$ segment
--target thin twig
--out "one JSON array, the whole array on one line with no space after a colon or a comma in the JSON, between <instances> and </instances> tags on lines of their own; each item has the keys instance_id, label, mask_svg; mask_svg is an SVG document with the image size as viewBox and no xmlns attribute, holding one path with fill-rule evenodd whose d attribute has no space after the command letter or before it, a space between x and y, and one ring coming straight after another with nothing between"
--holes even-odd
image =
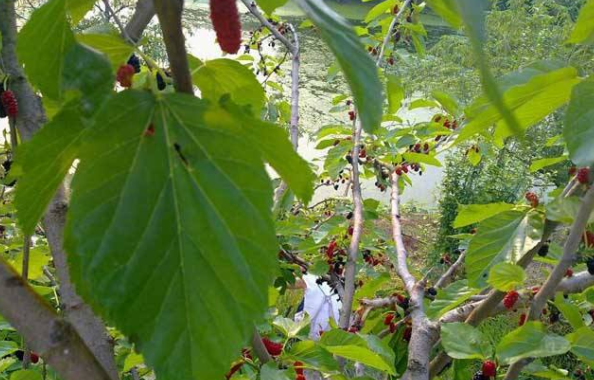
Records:
<instances>
[{"instance_id":1,"label":"thin twig","mask_svg":"<svg viewBox=\"0 0 594 380\"><path fill-rule=\"evenodd\" d=\"M460 267L463 265L466 254L466 250L463 250L457 259L440 278L435 284L435 288L440 289L448 285Z\"/></svg>"},{"instance_id":2,"label":"thin twig","mask_svg":"<svg viewBox=\"0 0 594 380\"><path fill-rule=\"evenodd\" d=\"M134 44L134 42L130 37L128 34L124 25L121 21L116 13L111 6L109 2L109 0L103 0L103 2L106 8L106 12L110 13L119 29L122 35L126 40L127 41L133 44Z\"/></svg>"},{"instance_id":3,"label":"thin twig","mask_svg":"<svg viewBox=\"0 0 594 380\"><path fill-rule=\"evenodd\" d=\"M376 63L377 66L379 67L381 64L385 50L392 36L393 32L395 28L398 24L399 20L402 16L407 8L410 6L411 0L406 0L402 7L399 11L394 17L390 25L387 33L384 39L380 49Z\"/></svg>"}]
</instances>

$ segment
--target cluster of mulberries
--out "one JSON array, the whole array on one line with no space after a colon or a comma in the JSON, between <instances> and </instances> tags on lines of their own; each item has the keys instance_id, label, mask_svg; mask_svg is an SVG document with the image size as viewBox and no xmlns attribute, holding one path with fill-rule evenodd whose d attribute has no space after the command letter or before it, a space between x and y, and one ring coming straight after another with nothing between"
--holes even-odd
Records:
<instances>
[{"instance_id":1,"label":"cluster of mulberries","mask_svg":"<svg viewBox=\"0 0 594 380\"><path fill-rule=\"evenodd\" d=\"M234 54L238 52L241 44L241 24L237 7L235 0L210 0L210 15L213 26L216 33L218 42L222 50L227 53Z\"/></svg>"}]
</instances>

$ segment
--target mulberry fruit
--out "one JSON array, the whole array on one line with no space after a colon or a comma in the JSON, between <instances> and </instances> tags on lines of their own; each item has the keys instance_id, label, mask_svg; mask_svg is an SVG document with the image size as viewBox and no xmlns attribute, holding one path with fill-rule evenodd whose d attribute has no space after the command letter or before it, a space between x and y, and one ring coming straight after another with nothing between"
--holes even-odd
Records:
<instances>
[{"instance_id":1,"label":"mulberry fruit","mask_svg":"<svg viewBox=\"0 0 594 380\"><path fill-rule=\"evenodd\" d=\"M533 192L527 192L525 196L526 199L529 203L530 201L531 206L534 208L538 207L539 203L539 199L537 195Z\"/></svg>"},{"instance_id":2,"label":"mulberry fruit","mask_svg":"<svg viewBox=\"0 0 594 380\"><path fill-rule=\"evenodd\" d=\"M304 375L304 365L303 363L299 361L295 361L294 364L294 368L297 375Z\"/></svg>"},{"instance_id":3,"label":"mulberry fruit","mask_svg":"<svg viewBox=\"0 0 594 380\"><path fill-rule=\"evenodd\" d=\"M395 314L391 313L390 313L388 314L387 314L384 320L384 325L389 326L391 324L395 317Z\"/></svg>"},{"instance_id":4,"label":"mulberry fruit","mask_svg":"<svg viewBox=\"0 0 594 380\"><path fill-rule=\"evenodd\" d=\"M123 88L124 87L128 88L132 86L132 79L135 73L134 67L131 65L128 64L120 66L117 72L117 80L120 84Z\"/></svg>"},{"instance_id":5,"label":"mulberry fruit","mask_svg":"<svg viewBox=\"0 0 594 380\"><path fill-rule=\"evenodd\" d=\"M210 0L210 15L214 30L215 30L218 42L222 50L227 53L232 54L237 53L241 45L241 24L238 9L235 0Z\"/></svg>"},{"instance_id":6,"label":"mulberry fruit","mask_svg":"<svg viewBox=\"0 0 594 380\"><path fill-rule=\"evenodd\" d=\"M282 343L276 343L270 340L266 337L262 338L262 340L265 347L269 354L273 356L277 356L281 354L283 349L284 348Z\"/></svg>"},{"instance_id":7,"label":"mulberry fruit","mask_svg":"<svg viewBox=\"0 0 594 380\"><path fill-rule=\"evenodd\" d=\"M482 370L483 376L490 377L495 377L496 375L496 365L493 361L489 360L486 361L482 363Z\"/></svg>"},{"instance_id":8,"label":"mulberry fruit","mask_svg":"<svg viewBox=\"0 0 594 380\"><path fill-rule=\"evenodd\" d=\"M356 112L354 111L350 111L348 112L349 120L354 121L356 118Z\"/></svg>"},{"instance_id":9,"label":"mulberry fruit","mask_svg":"<svg viewBox=\"0 0 594 380\"><path fill-rule=\"evenodd\" d=\"M568 268L565 274L565 277L569 277L568 278L572 277L574 273L572 268Z\"/></svg>"},{"instance_id":10,"label":"mulberry fruit","mask_svg":"<svg viewBox=\"0 0 594 380\"><path fill-rule=\"evenodd\" d=\"M160 91L164 90L166 87L166 83L164 79L160 73L158 71L156 75L157 86Z\"/></svg>"},{"instance_id":11,"label":"mulberry fruit","mask_svg":"<svg viewBox=\"0 0 594 380\"><path fill-rule=\"evenodd\" d=\"M431 296L435 297L437 294L437 290L433 287L431 287L427 289L427 293Z\"/></svg>"},{"instance_id":12,"label":"mulberry fruit","mask_svg":"<svg viewBox=\"0 0 594 380\"><path fill-rule=\"evenodd\" d=\"M593 248L594 246L594 233L590 231L586 231L585 234L582 239L587 248Z\"/></svg>"},{"instance_id":13,"label":"mulberry fruit","mask_svg":"<svg viewBox=\"0 0 594 380\"><path fill-rule=\"evenodd\" d=\"M518 325L521 326L523 326L525 324L527 317L528 316L524 313L523 312L520 316Z\"/></svg>"},{"instance_id":14,"label":"mulberry fruit","mask_svg":"<svg viewBox=\"0 0 594 380\"><path fill-rule=\"evenodd\" d=\"M578 170L577 175L577 179L579 183L584 184L588 184L589 182L589 168L582 168ZM10 116L10 111L9 114Z\"/></svg>"},{"instance_id":15,"label":"mulberry fruit","mask_svg":"<svg viewBox=\"0 0 594 380\"><path fill-rule=\"evenodd\" d=\"M546 257L549 251L550 246L548 246L550 245L546 243L542 245L541 245L538 251L538 255L541 257Z\"/></svg>"},{"instance_id":16,"label":"mulberry fruit","mask_svg":"<svg viewBox=\"0 0 594 380\"><path fill-rule=\"evenodd\" d=\"M134 68L135 72L136 73L140 73L141 69L139 57L134 54L128 59L127 64L132 66Z\"/></svg>"},{"instance_id":17,"label":"mulberry fruit","mask_svg":"<svg viewBox=\"0 0 594 380\"><path fill-rule=\"evenodd\" d=\"M510 310L512 309L519 298L519 294L517 291L513 290L506 294L503 300L503 303L506 309Z\"/></svg>"},{"instance_id":18,"label":"mulberry fruit","mask_svg":"<svg viewBox=\"0 0 594 380\"><path fill-rule=\"evenodd\" d=\"M591 257L587 260L586 265L587 263L587 268L588 272L592 275L594 275L594 257Z\"/></svg>"},{"instance_id":19,"label":"mulberry fruit","mask_svg":"<svg viewBox=\"0 0 594 380\"><path fill-rule=\"evenodd\" d=\"M412 329L411 327L407 327L404 331L403 335L403 339L407 342L410 342L412 335Z\"/></svg>"},{"instance_id":20,"label":"mulberry fruit","mask_svg":"<svg viewBox=\"0 0 594 380\"><path fill-rule=\"evenodd\" d=\"M11 90L7 90L1 93L0 100L6 113L10 117L16 117L18 114L18 106L16 98L14 94Z\"/></svg>"}]
</instances>

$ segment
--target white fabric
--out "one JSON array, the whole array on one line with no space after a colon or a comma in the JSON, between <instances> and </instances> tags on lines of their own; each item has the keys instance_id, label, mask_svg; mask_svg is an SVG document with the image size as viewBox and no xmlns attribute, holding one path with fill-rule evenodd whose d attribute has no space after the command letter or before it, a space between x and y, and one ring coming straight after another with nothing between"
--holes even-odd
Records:
<instances>
[{"instance_id":1,"label":"white fabric","mask_svg":"<svg viewBox=\"0 0 594 380\"><path fill-rule=\"evenodd\" d=\"M304 298L304 312L308 314L311 322L310 337L313 340L318 340L320 336L320 331L326 331L330 330L330 318L338 322L341 305L338 295L334 294L330 286L325 282L320 285L316 283L317 276L307 274L302 277L307 286Z\"/></svg>"}]
</instances>

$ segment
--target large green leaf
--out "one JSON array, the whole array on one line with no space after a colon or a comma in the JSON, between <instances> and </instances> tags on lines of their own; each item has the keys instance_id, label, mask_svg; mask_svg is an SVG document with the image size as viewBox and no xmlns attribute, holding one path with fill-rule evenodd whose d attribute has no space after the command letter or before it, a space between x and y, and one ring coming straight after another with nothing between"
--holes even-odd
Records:
<instances>
[{"instance_id":1,"label":"large green leaf","mask_svg":"<svg viewBox=\"0 0 594 380\"><path fill-rule=\"evenodd\" d=\"M488 283L495 289L506 292L513 290L522 286L526 278L525 270L520 266L506 262L502 262L493 266L489 272Z\"/></svg>"},{"instance_id":2,"label":"large green leaf","mask_svg":"<svg viewBox=\"0 0 594 380\"><path fill-rule=\"evenodd\" d=\"M78 24L91 9L96 1L97 0L66 0L66 5L69 13L71 17L71 20L74 25Z\"/></svg>"},{"instance_id":3,"label":"large green leaf","mask_svg":"<svg viewBox=\"0 0 594 380\"><path fill-rule=\"evenodd\" d=\"M27 77L46 97L58 99L62 97L61 82L66 52L76 43L66 16L66 7L65 0L51 0L33 12L29 20L21 30L18 36L17 52L20 61L24 64Z\"/></svg>"},{"instance_id":4,"label":"large green leaf","mask_svg":"<svg viewBox=\"0 0 594 380\"><path fill-rule=\"evenodd\" d=\"M589 327L584 326L576 330L575 332L568 335L566 337L571 344L571 352L573 353L580 359L586 363L591 366L594 365L594 331Z\"/></svg>"},{"instance_id":5,"label":"large green leaf","mask_svg":"<svg viewBox=\"0 0 594 380\"><path fill-rule=\"evenodd\" d=\"M489 341L480 330L466 323L457 322L445 324L441 326L441 342L445 350L449 356L455 359L485 359L491 357L493 350Z\"/></svg>"},{"instance_id":6,"label":"large green leaf","mask_svg":"<svg viewBox=\"0 0 594 380\"><path fill-rule=\"evenodd\" d=\"M473 296L479 293L481 289L469 288L467 280L461 280L453 283L444 289L440 289L434 301L431 302L427 310L427 316L432 319L435 319L440 317L447 312L455 308L463 303Z\"/></svg>"},{"instance_id":7,"label":"large green leaf","mask_svg":"<svg viewBox=\"0 0 594 380\"><path fill-rule=\"evenodd\" d=\"M591 42L594 37L594 0L588 0L583 6L581 10L577 20L574 28L568 41L568 43L578 43Z\"/></svg>"},{"instance_id":8,"label":"large green leaf","mask_svg":"<svg viewBox=\"0 0 594 380\"><path fill-rule=\"evenodd\" d=\"M391 14L395 6L399 2L396 0L384 0L376 5L369 11L365 17L364 22L369 23L387 12Z\"/></svg>"},{"instance_id":9,"label":"large green leaf","mask_svg":"<svg viewBox=\"0 0 594 380\"><path fill-rule=\"evenodd\" d=\"M334 12L325 2L317 0L296 0L296 2L320 31L323 38L333 52L351 88L363 127L368 133L373 132L380 124L382 118L383 96L382 86L378 78L377 69L369 55L365 51L351 25L342 17Z\"/></svg>"},{"instance_id":10,"label":"large green leaf","mask_svg":"<svg viewBox=\"0 0 594 380\"><path fill-rule=\"evenodd\" d=\"M268 14L272 14L274 10L284 5L285 5L288 0L257 0L257 4Z\"/></svg>"},{"instance_id":11,"label":"large green leaf","mask_svg":"<svg viewBox=\"0 0 594 380\"><path fill-rule=\"evenodd\" d=\"M113 78L109 63L99 54L81 45L75 44L67 54L61 84L64 92L71 92L72 100L62 107L59 113L27 142L18 147L14 167L19 167L22 174L17 186L15 202L18 212L19 222L25 232L31 234L70 168L79 151L81 138L86 131L85 124L85 116L90 117L99 109L111 93Z\"/></svg>"},{"instance_id":12,"label":"large green leaf","mask_svg":"<svg viewBox=\"0 0 594 380\"><path fill-rule=\"evenodd\" d=\"M571 326L574 330L578 330L583 327L585 327L585 324L582 315L578 306L568 301L564 297L561 293L557 293L555 297L555 305L563 315L565 319Z\"/></svg>"},{"instance_id":13,"label":"large green leaf","mask_svg":"<svg viewBox=\"0 0 594 380\"><path fill-rule=\"evenodd\" d=\"M579 81L576 68L562 68L557 70L533 76L527 83L510 87L502 96L506 107L512 110L521 130L529 128L560 107L568 101L573 87ZM463 141L493 125L497 125L496 134L500 139L512 135L512 129L495 104L489 103L484 105L482 111L472 116L471 120L461 132L457 142Z\"/></svg>"},{"instance_id":14,"label":"large green leaf","mask_svg":"<svg viewBox=\"0 0 594 380\"><path fill-rule=\"evenodd\" d=\"M105 54L111 63L112 67L116 69L121 65L127 62L128 59L134 50L133 46L126 43L119 35L103 34L77 34L76 37L77 41L93 48Z\"/></svg>"},{"instance_id":15,"label":"large green leaf","mask_svg":"<svg viewBox=\"0 0 594 380\"><path fill-rule=\"evenodd\" d=\"M217 59L204 62L194 73L192 77L195 85L200 89L202 97L217 102L223 95L228 94L233 102L240 105L247 105L251 106L255 114L259 114L265 102L265 95L264 90L258 81L253 72L236 61L228 59Z\"/></svg>"},{"instance_id":16,"label":"large green leaf","mask_svg":"<svg viewBox=\"0 0 594 380\"><path fill-rule=\"evenodd\" d=\"M128 90L116 95L107 105L110 112L101 113L81 152L80 163L72 185L73 191L66 230L65 246L69 254L72 276L80 293L104 318L130 337L159 377L170 379L212 379L222 377L241 348L248 340L267 305L268 287L276 270L277 243L270 215L272 204L272 188L262 160L242 137L243 132L229 113L213 104L184 94L161 95L157 100L149 93Z\"/></svg>"},{"instance_id":17,"label":"large green leaf","mask_svg":"<svg viewBox=\"0 0 594 380\"><path fill-rule=\"evenodd\" d=\"M571 100L567 109L563 135L572 160L576 165L586 167L594 164L594 150L591 145L594 140L594 81L590 80L581 83L575 86L571 96ZM594 19L591 23L594 24Z\"/></svg>"},{"instance_id":18,"label":"large green leaf","mask_svg":"<svg viewBox=\"0 0 594 380\"><path fill-rule=\"evenodd\" d=\"M503 212L509 211L513 209L515 205L502 202L497 203L464 205L460 204L458 206L458 213L453 223L453 228L459 228L480 222L486 219L490 218Z\"/></svg>"},{"instance_id":19,"label":"large green leaf","mask_svg":"<svg viewBox=\"0 0 594 380\"><path fill-rule=\"evenodd\" d=\"M518 211L508 211L497 215L481 223L476 234L469 245L465 262L469 284L474 287L485 287L489 271L495 265L501 262L508 262L515 263L539 242L542 232L543 225L542 218L537 213L526 213Z\"/></svg>"},{"instance_id":20,"label":"large green leaf","mask_svg":"<svg viewBox=\"0 0 594 380\"><path fill-rule=\"evenodd\" d=\"M518 328L504 336L496 349L498 358L502 364L511 364L525 358L535 358L559 355L566 353L571 347L570 343L563 337L553 334L547 334L546 327L540 322L529 321L524 325Z\"/></svg>"}]
</instances>

